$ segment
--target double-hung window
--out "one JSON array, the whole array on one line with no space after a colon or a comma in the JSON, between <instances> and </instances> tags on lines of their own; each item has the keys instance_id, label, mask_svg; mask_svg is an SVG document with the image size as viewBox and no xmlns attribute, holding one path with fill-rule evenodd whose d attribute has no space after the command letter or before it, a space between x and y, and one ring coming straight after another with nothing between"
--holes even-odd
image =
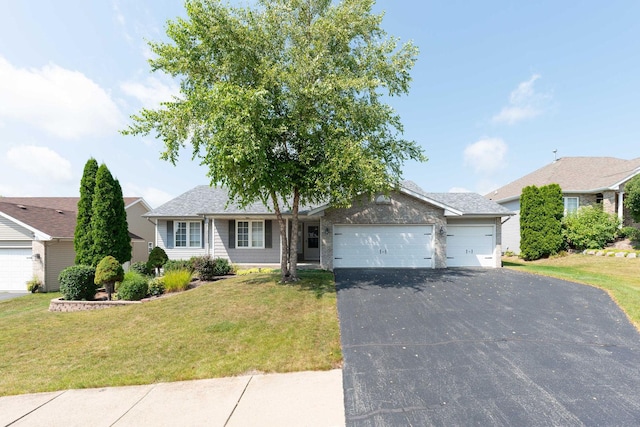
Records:
<instances>
[{"instance_id":1,"label":"double-hung window","mask_svg":"<svg viewBox=\"0 0 640 427\"><path fill-rule=\"evenodd\" d=\"M201 247L202 241L201 222L180 221L176 221L174 225L175 235L175 247L182 247L186 248Z\"/></svg>"},{"instance_id":2,"label":"double-hung window","mask_svg":"<svg viewBox=\"0 0 640 427\"><path fill-rule=\"evenodd\" d=\"M577 197L563 197L564 205L564 209L565 215L572 214L576 213L578 209L579 205L579 198Z\"/></svg>"},{"instance_id":3,"label":"double-hung window","mask_svg":"<svg viewBox=\"0 0 640 427\"><path fill-rule=\"evenodd\" d=\"M236 221L236 248L264 248L264 221Z\"/></svg>"}]
</instances>

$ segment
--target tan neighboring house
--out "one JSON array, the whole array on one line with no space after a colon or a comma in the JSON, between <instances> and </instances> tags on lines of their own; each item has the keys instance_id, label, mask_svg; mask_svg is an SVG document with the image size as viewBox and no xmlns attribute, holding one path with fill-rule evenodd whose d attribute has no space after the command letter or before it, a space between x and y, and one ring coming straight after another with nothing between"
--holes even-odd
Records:
<instances>
[{"instance_id":1,"label":"tan neighboring house","mask_svg":"<svg viewBox=\"0 0 640 427\"><path fill-rule=\"evenodd\" d=\"M531 185L540 186L557 183L562 190L566 213L576 212L581 206L593 205L598 203L602 204L604 211L617 215L625 226L639 226L633 222L628 210L624 208L624 186L631 178L640 173L640 158L629 160L607 157L563 157L486 195L486 197L516 213L514 217L509 218L502 226L503 238L503 250L518 254L520 250L520 198L523 188Z\"/></svg>"},{"instance_id":2,"label":"tan neighboring house","mask_svg":"<svg viewBox=\"0 0 640 427\"><path fill-rule=\"evenodd\" d=\"M58 274L65 268L74 264L75 254L73 243L79 197L0 197L0 292L26 292L26 282L37 276L44 284L44 290L49 292L59 290ZM152 208L141 198L125 197L124 202L132 245L132 261L147 261L148 251L154 240L155 226L142 216Z\"/></svg>"}]
</instances>

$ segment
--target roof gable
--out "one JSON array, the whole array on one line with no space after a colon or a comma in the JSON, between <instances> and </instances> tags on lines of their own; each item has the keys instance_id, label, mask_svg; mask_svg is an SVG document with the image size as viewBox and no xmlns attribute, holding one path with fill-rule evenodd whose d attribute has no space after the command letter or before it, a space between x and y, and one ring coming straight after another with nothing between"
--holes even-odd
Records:
<instances>
[{"instance_id":1,"label":"roof gable","mask_svg":"<svg viewBox=\"0 0 640 427\"><path fill-rule=\"evenodd\" d=\"M0 197L0 214L27 228L36 234L41 233L43 238L74 238L77 215L77 205L80 197ZM149 207L141 197L124 197L125 206L130 207L142 202L144 206Z\"/></svg>"},{"instance_id":2,"label":"roof gable","mask_svg":"<svg viewBox=\"0 0 640 427\"><path fill-rule=\"evenodd\" d=\"M67 211L77 212L77 206L80 199L79 197L0 197L0 202L19 204L27 206L56 209ZM137 197L123 197L126 208L139 202L141 202L150 210L144 199Z\"/></svg>"},{"instance_id":3,"label":"roof gable","mask_svg":"<svg viewBox=\"0 0 640 427\"><path fill-rule=\"evenodd\" d=\"M0 202L0 212L6 217L13 220L21 225L26 227L35 233L40 233L45 234L40 238L73 238L76 224L76 212L66 210L46 208L35 206L24 205L15 203Z\"/></svg>"},{"instance_id":4,"label":"roof gable","mask_svg":"<svg viewBox=\"0 0 640 427\"><path fill-rule=\"evenodd\" d=\"M640 172L640 158L627 160L610 157L565 157L557 160L510 183L486 195L490 200L503 201L519 198L523 188L531 185L542 186L555 183L559 185L564 193L594 193L609 189L614 189L635 175Z\"/></svg>"}]
</instances>

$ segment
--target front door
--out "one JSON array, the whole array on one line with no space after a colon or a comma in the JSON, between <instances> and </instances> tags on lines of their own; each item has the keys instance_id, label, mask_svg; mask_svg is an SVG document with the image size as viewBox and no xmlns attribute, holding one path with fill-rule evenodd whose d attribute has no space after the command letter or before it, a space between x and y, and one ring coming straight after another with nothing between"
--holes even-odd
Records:
<instances>
[{"instance_id":1,"label":"front door","mask_svg":"<svg viewBox=\"0 0 640 427\"><path fill-rule=\"evenodd\" d=\"M319 223L305 223L304 228L304 256L305 260L312 261L318 261L320 258L320 228Z\"/></svg>"}]
</instances>

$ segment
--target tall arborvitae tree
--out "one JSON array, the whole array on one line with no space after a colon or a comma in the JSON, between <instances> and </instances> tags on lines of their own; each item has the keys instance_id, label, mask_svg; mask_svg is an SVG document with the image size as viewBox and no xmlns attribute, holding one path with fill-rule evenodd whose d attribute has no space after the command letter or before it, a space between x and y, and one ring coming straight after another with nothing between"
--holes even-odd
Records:
<instances>
[{"instance_id":1,"label":"tall arborvitae tree","mask_svg":"<svg viewBox=\"0 0 640 427\"><path fill-rule=\"evenodd\" d=\"M520 200L520 225L521 241L520 245L521 255L525 260L534 260L549 256L556 253L561 249L564 242L561 228L564 209L561 188L556 184L550 184L539 188L535 186L528 186L523 189Z\"/></svg>"},{"instance_id":2,"label":"tall arborvitae tree","mask_svg":"<svg viewBox=\"0 0 640 427\"><path fill-rule=\"evenodd\" d=\"M102 164L97 171L92 210L91 226L93 241L93 260L92 265L96 265L106 256L111 255L122 263L129 261L131 256L130 240L125 243L129 246L128 256L123 248L122 235L128 233L122 193L119 185L111 174L106 165Z\"/></svg>"},{"instance_id":3,"label":"tall arborvitae tree","mask_svg":"<svg viewBox=\"0 0 640 427\"><path fill-rule=\"evenodd\" d=\"M94 158L90 158L85 165L80 187L80 199L78 203L78 209L76 226L74 236L74 247L76 255L75 260L75 264L85 264L90 265L93 261L93 239L91 229L91 222L93 198L95 185L96 175L98 168L98 163Z\"/></svg>"},{"instance_id":4,"label":"tall arborvitae tree","mask_svg":"<svg viewBox=\"0 0 640 427\"><path fill-rule=\"evenodd\" d=\"M116 217L118 222L117 227L116 247L117 253L113 256L121 263L131 260L132 254L131 239L128 230L128 224L122 190L118 179L114 180L116 195L118 196L115 200L115 209Z\"/></svg>"}]
</instances>

